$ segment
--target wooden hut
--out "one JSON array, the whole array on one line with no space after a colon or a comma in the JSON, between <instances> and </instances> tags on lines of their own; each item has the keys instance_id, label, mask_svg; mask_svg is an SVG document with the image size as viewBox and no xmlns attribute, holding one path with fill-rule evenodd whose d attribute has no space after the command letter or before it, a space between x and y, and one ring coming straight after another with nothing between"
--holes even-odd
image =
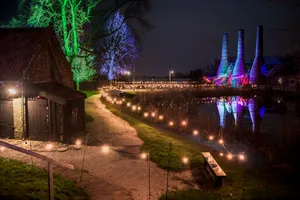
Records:
<instances>
[{"instance_id":1,"label":"wooden hut","mask_svg":"<svg viewBox=\"0 0 300 200\"><path fill-rule=\"evenodd\" d=\"M81 133L85 131L84 110L84 104L85 94L74 90L74 83L72 79L72 72L68 62L65 57L54 31L50 26L43 28L24 28L0 29L0 137L5 138L12 138L23 139L29 138L33 140L71 142Z\"/></svg>"}]
</instances>

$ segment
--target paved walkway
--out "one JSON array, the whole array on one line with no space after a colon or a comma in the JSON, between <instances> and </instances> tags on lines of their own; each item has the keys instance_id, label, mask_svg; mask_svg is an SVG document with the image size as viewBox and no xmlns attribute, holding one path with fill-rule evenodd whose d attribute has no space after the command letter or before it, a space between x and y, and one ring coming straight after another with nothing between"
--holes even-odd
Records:
<instances>
[{"instance_id":1,"label":"paved walkway","mask_svg":"<svg viewBox=\"0 0 300 200\"><path fill-rule=\"evenodd\" d=\"M148 163L144 160L127 154L111 151L106 155L101 152L100 144L93 138L89 136L84 167L85 173L83 173L82 182L82 187L86 189L91 199L100 200L144 200L148 199L148 183L149 179L148 172ZM101 95L95 95L86 100L86 112L93 117L95 120L87 124L87 127L95 137L104 143L113 146L114 148L133 153L139 153L139 148L142 142L137 136L136 131L128 123L114 115L106 109L99 99ZM42 153L57 160L73 164L77 170L73 171L56 167L55 171L75 181L79 180L84 149L76 150L71 149L64 152L50 152ZM157 200L159 196L165 192L166 184L166 171L159 169L156 164L151 162L151 200ZM192 180L192 176L191 171L186 171L181 173L171 173L169 181L169 186L170 190L189 188L196 187ZM15 158L30 163L32 159L28 156L6 149L5 152L0 152L0 156ZM34 163L45 168L47 164L34 158Z\"/></svg>"}]
</instances>

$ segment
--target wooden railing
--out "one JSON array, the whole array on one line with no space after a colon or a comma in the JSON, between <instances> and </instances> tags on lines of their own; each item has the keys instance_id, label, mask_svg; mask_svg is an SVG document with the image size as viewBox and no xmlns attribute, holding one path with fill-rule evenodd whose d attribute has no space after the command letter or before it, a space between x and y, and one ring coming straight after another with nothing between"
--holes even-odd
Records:
<instances>
[{"instance_id":1,"label":"wooden railing","mask_svg":"<svg viewBox=\"0 0 300 200\"><path fill-rule=\"evenodd\" d=\"M44 160L48 162L48 188L49 200L54 200L54 194L53 187L54 189L53 176L53 165L58 165L69 169L74 170L74 166L69 164L64 163L57 161L45 156L29 150L13 145L2 141L0 141L0 146L4 146L5 147L22 153L33 156L40 159Z\"/></svg>"}]
</instances>

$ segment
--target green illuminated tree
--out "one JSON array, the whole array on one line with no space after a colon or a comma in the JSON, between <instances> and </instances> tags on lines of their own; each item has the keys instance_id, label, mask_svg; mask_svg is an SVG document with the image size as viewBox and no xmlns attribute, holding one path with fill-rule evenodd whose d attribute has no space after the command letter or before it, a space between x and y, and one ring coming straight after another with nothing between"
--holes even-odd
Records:
<instances>
[{"instance_id":1,"label":"green illuminated tree","mask_svg":"<svg viewBox=\"0 0 300 200\"><path fill-rule=\"evenodd\" d=\"M119 10L122 10L124 14L124 22L130 19L135 19L139 21L141 25L150 25L147 21L143 19L143 13L149 9L148 0L126 0L106 1L106 3L101 3L101 9L98 5L102 0L19 0L19 15L11 20L5 27L19 27L23 26L36 27L45 27L51 24L56 32L62 48L67 58L71 65L73 73L73 78L76 83L76 88L79 89L79 83L89 79L96 73L95 68L96 57L102 55L103 49L99 48L93 48L91 44L95 45L95 40L101 40L115 33L121 26L110 32L105 31L102 27L109 18L112 15ZM92 17L97 18L98 26L88 33L84 28L84 25L90 24Z\"/></svg>"},{"instance_id":2,"label":"green illuminated tree","mask_svg":"<svg viewBox=\"0 0 300 200\"><path fill-rule=\"evenodd\" d=\"M91 53L92 51L90 46L83 42L84 36L84 25L90 22L92 9L102 0L30 0L29 4L22 0L19 5L19 7L23 7L23 9L18 17L11 20L8 26L13 27L25 26L36 27L45 27L51 24L59 38L61 46L64 51L66 57L71 65L73 73L73 78L76 83L76 88L79 89L79 83L88 80L96 73L95 68L95 56ZM83 47L90 51L84 51L79 48Z\"/></svg>"}]
</instances>

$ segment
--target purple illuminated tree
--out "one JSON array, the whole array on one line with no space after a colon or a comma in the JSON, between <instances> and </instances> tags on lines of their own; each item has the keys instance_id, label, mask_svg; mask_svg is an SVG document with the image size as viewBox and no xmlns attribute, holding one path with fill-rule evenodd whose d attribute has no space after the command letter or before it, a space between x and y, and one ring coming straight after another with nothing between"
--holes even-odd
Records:
<instances>
[{"instance_id":1,"label":"purple illuminated tree","mask_svg":"<svg viewBox=\"0 0 300 200\"><path fill-rule=\"evenodd\" d=\"M125 72L129 70L133 67L133 61L139 57L140 52L138 46L137 41L134 36L131 28L126 23L123 15L118 11L110 16L110 17L105 24L104 28L106 33L112 33L107 37L103 40L102 44L104 51L102 55L101 64L101 68L100 73L107 75L108 79L112 80L116 78L121 75L124 75Z\"/></svg>"}]
</instances>

